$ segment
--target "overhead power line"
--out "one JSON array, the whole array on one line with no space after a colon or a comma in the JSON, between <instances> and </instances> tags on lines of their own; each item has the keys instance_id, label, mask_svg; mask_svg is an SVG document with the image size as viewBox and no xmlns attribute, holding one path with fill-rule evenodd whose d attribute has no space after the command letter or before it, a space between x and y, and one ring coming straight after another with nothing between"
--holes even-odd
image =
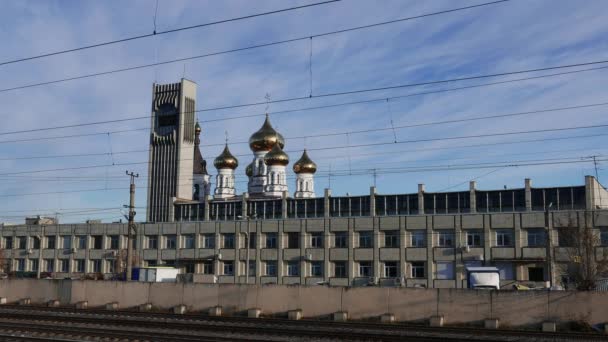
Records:
<instances>
[{"instance_id":1,"label":"overhead power line","mask_svg":"<svg viewBox=\"0 0 608 342\"><path fill-rule=\"evenodd\" d=\"M443 165L436 165L402 168L351 169L328 172L332 177L347 177L367 175L372 174L394 174L422 172L451 171L474 169L501 168L506 168L530 166L571 164L582 163L593 163L594 161L586 157L580 157L575 160L572 158L566 160L562 159L543 159L519 161L511 161L487 163L470 163ZM2 194L0 197L14 197L71 193L125 190L125 186L116 188L104 188L92 189L70 190L51 192L26 193L10 194ZM596 159L596 162L608 161L608 159Z\"/></svg>"},{"instance_id":2,"label":"overhead power line","mask_svg":"<svg viewBox=\"0 0 608 342\"><path fill-rule=\"evenodd\" d=\"M304 111L339 107L344 106L396 100L411 97L471 89L518 82L530 80L546 78L571 74L608 69L608 66L597 67L556 73L508 80L495 82L491 82L467 86L434 90L395 96L386 97L324 105L299 108L272 112L241 115L202 120L198 121L201 123L208 123L263 116L267 114L271 115L286 114ZM118 119L99 121L84 123L44 127L22 130L0 132L0 135L6 135L63 129L122 122L146 119L151 119L149 114L144 116L137 116ZM211 110L208 108L192 111L195 113Z\"/></svg>"},{"instance_id":3,"label":"overhead power line","mask_svg":"<svg viewBox=\"0 0 608 342\"><path fill-rule=\"evenodd\" d=\"M302 9L337 2L341 0L330 0L326 1L276 10L238 17L234 18L226 19L200 24L163 31L158 31L154 30L152 33L148 34L134 36L121 39L88 45L76 48L69 49L46 53L38 55L0 62L0 66L53 56L105 46L161 35L216 25L226 23L249 19L269 15Z\"/></svg>"},{"instance_id":4,"label":"overhead power line","mask_svg":"<svg viewBox=\"0 0 608 342\"><path fill-rule=\"evenodd\" d=\"M238 48L193 56L135 66L76 76L19 86L8 88L0 89L0 93L46 85L54 84L106 75L147 68L163 65L221 55L266 47L311 39L312 38L327 36L391 24L410 20L459 11L466 10L473 8L506 2L511 0L500 0L491 2L436 12L410 17L376 23L368 25L360 26L301 37L277 41ZM271 101L267 103L273 103L276 101Z\"/></svg>"},{"instance_id":5,"label":"overhead power line","mask_svg":"<svg viewBox=\"0 0 608 342\"><path fill-rule=\"evenodd\" d=\"M549 129L532 130L503 132L499 132L484 134L443 137L417 139L400 141L396 141L350 145L332 146L328 147L308 148L307 151L326 150L333 150L349 148L355 148L388 145L405 144L423 142L448 140L455 140L477 138L481 138L501 136L506 136L524 134L540 133L598 128L608 127L608 124L602 124L598 125L593 125L557 128ZM39 170L18 171L14 172L0 173L0 176L50 172L106 167L115 166L121 166L145 164L149 164L149 160L145 162L134 162L81 166L62 168ZM286 153L300 152L303 150L286 150ZM188 158L180 160L193 160Z\"/></svg>"}]
</instances>

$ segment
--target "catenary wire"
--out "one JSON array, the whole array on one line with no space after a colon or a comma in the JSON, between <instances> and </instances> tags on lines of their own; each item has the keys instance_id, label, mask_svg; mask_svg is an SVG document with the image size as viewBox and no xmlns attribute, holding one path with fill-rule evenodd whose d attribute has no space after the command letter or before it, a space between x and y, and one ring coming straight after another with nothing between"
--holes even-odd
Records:
<instances>
[{"instance_id":1,"label":"catenary wire","mask_svg":"<svg viewBox=\"0 0 608 342\"><path fill-rule=\"evenodd\" d=\"M608 66L603 66L584 69L527 77L495 82L491 82L460 87L440 89L402 95L377 98L373 99L346 102L334 104L316 106L262 113L241 115L210 119L200 120L199 123L208 123L232 120L270 115L286 114L309 110L313 110L360 104L364 104L378 102L384 102L388 100L394 100L417 96L426 95L471 89L484 87L518 82L530 80L546 78L571 74L608 69ZM44 127L24 130L0 132L0 135L7 135L59 129L74 128L87 126L107 124L146 119L151 119L149 114L144 116L137 116L118 119L99 121L84 123ZM192 112L196 113L209 110L207 109L199 109Z\"/></svg>"},{"instance_id":2,"label":"catenary wire","mask_svg":"<svg viewBox=\"0 0 608 342\"><path fill-rule=\"evenodd\" d=\"M200 24L162 31L156 31L156 29L150 34L139 35L121 39L88 45L76 48L69 49L46 53L38 55L10 60L0 62L0 66L22 62L37 59L74 52L126 42L166 34L182 31L205 27L226 23L248 19L291 11L317 6L328 4L341 1L342 0L330 0L326 1L287 8L238 17L234 18L226 19Z\"/></svg>"},{"instance_id":3,"label":"catenary wire","mask_svg":"<svg viewBox=\"0 0 608 342\"><path fill-rule=\"evenodd\" d=\"M201 55L182 58L124 68L95 73L70 77L49 81L30 84L8 88L0 89L0 93L5 92L47 85L100 76L147 68L191 60L198 59L254 49L310 39L310 38L326 36L348 32L401 22L430 16L458 11L482 6L491 5L502 2L511 1L509 0L501 0L492 2L459 8L426 14L413 17L409 17L367 25L329 32L284 40L228 50L220 51ZM267 103L273 103L276 101L271 101Z\"/></svg>"}]
</instances>

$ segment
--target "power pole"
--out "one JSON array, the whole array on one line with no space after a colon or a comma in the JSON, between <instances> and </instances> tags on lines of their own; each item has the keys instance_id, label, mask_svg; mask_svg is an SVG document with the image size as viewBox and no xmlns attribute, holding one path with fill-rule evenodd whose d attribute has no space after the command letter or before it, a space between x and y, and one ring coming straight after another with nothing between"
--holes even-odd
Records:
<instances>
[{"instance_id":1,"label":"power pole","mask_svg":"<svg viewBox=\"0 0 608 342\"><path fill-rule=\"evenodd\" d=\"M126 281L132 281L132 271L133 239L132 235L136 230L134 219L136 212L134 211L135 203L135 178L139 177L139 175L132 172L126 171L126 175L130 176L130 199L129 206L128 223L127 256L127 260Z\"/></svg>"}]
</instances>

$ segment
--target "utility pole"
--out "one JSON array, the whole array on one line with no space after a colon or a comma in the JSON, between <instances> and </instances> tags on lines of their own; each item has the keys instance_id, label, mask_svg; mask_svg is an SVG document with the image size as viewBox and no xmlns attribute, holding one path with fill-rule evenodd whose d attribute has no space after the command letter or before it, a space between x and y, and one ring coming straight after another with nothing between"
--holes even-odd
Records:
<instances>
[{"instance_id":1,"label":"utility pole","mask_svg":"<svg viewBox=\"0 0 608 342\"><path fill-rule=\"evenodd\" d=\"M135 204L135 178L139 177L139 175L132 172L126 171L126 175L130 176L130 197L128 219L127 258L126 281L132 281L132 267L133 245L133 238L132 234L136 231L134 220L136 213L134 210Z\"/></svg>"},{"instance_id":2,"label":"utility pole","mask_svg":"<svg viewBox=\"0 0 608 342\"><path fill-rule=\"evenodd\" d=\"M553 249L551 236L550 219L550 210L553 204L552 201L545 209L545 215L544 221L545 219L546 243L546 256L548 272L547 271L550 285L550 289L554 285L553 280Z\"/></svg>"}]
</instances>

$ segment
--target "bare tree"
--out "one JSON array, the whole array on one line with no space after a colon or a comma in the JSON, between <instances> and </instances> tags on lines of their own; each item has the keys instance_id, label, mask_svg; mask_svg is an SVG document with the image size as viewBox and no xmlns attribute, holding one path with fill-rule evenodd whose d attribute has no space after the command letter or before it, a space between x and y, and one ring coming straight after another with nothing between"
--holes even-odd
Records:
<instances>
[{"instance_id":1,"label":"bare tree","mask_svg":"<svg viewBox=\"0 0 608 342\"><path fill-rule=\"evenodd\" d=\"M558 228L559 240L559 246L564 247L567 255L568 262L566 266L565 273L574 284L577 290L582 290L586 291L595 289L597 285L598 280L608 276L608 251L601 247L601 240L599 230L586 227L580 227L576 223L576 219L570 216L567 220L567 225L562 225Z\"/></svg>"}]
</instances>

